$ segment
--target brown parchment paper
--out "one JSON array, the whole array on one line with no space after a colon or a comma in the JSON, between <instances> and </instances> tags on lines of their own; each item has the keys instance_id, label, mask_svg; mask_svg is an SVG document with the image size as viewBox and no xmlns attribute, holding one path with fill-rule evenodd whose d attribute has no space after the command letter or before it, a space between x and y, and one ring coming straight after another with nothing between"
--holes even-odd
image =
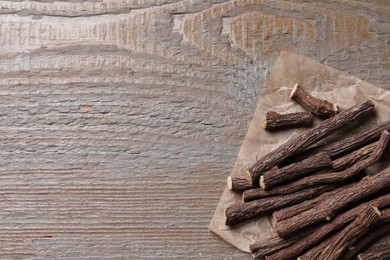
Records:
<instances>
[{"instance_id":1,"label":"brown parchment paper","mask_svg":"<svg viewBox=\"0 0 390 260\"><path fill-rule=\"evenodd\" d=\"M294 129L270 133L261 128L261 118L267 111L272 110L280 113L304 111L301 107L288 98L294 84L298 83L314 96L326 99L339 105L341 109L348 108L369 98L373 100L376 106L375 115L367 118L362 122L351 125L348 129L338 132L329 137L325 141L342 138L355 132L361 131L369 127L372 123L385 121L390 119L390 92L334 69L302 55L294 54L287 51L282 51L273 69L269 82L268 88L263 92L231 173L231 176L244 175L248 167L259 158L306 129ZM230 205L241 200L241 193L232 192L226 186L210 224L208 228L242 251L249 252L249 245L256 241L273 237L276 233L273 228L273 221L271 216L265 216L242 224L232 229L224 224L224 210ZM390 156L386 155L384 159L374 167L369 168L368 172L373 174L379 170L390 165ZM390 235L384 240L390 243ZM315 125L320 122L316 119Z\"/></svg>"}]
</instances>

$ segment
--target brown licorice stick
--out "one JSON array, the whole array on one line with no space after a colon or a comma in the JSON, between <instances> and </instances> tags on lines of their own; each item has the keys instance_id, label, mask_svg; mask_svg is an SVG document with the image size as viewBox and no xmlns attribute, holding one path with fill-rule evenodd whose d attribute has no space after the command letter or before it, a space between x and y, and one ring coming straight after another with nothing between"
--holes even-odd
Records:
<instances>
[{"instance_id":1,"label":"brown licorice stick","mask_svg":"<svg viewBox=\"0 0 390 260\"><path fill-rule=\"evenodd\" d=\"M262 125L264 129L269 130L273 130L280 129L283 127L290 127L295 126L293 127L301 126L310 125L312 121L312 117L311 113L305 112L301 112L284 114L280 114L274 111L268 111L263 119L263 123Z\"/></svg>"},{"instance_id":2,"label":"brown licorice stick","mask_svg":"<svg viewBox=\"0 0 390 260\"><path fill-rule=\"evenodd\" d=\"M388 244L384 244L372 247L366 251L358 255L358 260L375 260L382 259L387 260L385 259L390 259L390 243L386 243Z\"/></svg>"},{"instance_id":3,"label":"brown licorice stick","mask_svg":"<svg viewBox=\"0 0 390 260\"><path fill-rule=\"evenodd\" d=\"M292 237L285 239L275 236L270 238L262 239L250 245L250 250L254 259L264 259L265 256L276 252L297 242L308 234L312 232L312 231L313 230L309 229L293 237Z\"/></svg>"},{"instance_id":4,"label":"brown licorice stick","mask_svg":"<svg viewBox=\"0 0 390 260\"><path fill-rule=\"evenodd\" d=\"M267 257L267 260L296 258L302 253L311 247L317 244L323 240L331 234L335 232L346 225L354 219L358 215L362 213L368 206L372 206L381 209L390 206L390 194L386 194L370 201L359 205L339 215L329 222L317 228L311 233L303 237L297 242L278 251ZM371 241L370 239L367 243Z\"/></svg>"},{"instance_id":5,"label":"brown licorice stick","mask_svg":"<svg viewBox=\"0 0 390 260\"><path fill-rule=\"evenodd\" d=\"M333 159L345 154L370 143L379 139L380 136L383 131L386 130L390 131L390 120L383 122L375 125L369 129L363 132L358 133L352 136L333 143L317 147L307 149L293 156L298 158L298 160L303 160L303 159L311 156L316 153L320 151L325 152ZM291 156L279 164L281 165L287 165L296 161Z\"/></svg>"},{"instance_id":6,"label":"brown licorice stick","mask_svg":"<svg viewBox=\"0 0 390 260\"><path fill-rule=\"evenodd\" d=\"M331 197L341 191L339 189L335 189L324 193L317 197L292 206L286 207L279 210L273 212L273 217L276 222L278 222L282 220L290 218L314 207L318 204L320 203L327 198ZM356 184L354 183L348 183L343 186L344 189L351 187Z\"/></svg>"},{"instance_id":7,"label":"brown licorice stick","mask_svg":"<svg viewBox=\"0 0 390 260\"><path fill-rule=\"evenodd\" d=\"M250 189L254 187L252 183L247 177L235 176L229 176L227 179L227 185L228 189L232 190L241 191Z\"/></svg>"},{"instance_id":8,"label":"brown licorice stick","mask_svg":"<svg viewBox=\"0 0 390 260\"><path fill-rule=\"evenodd\" d=\"M262 188L251 188L253 189L245 190L242 194L242 199L244 202L248 202L248 201L260 199L273 196L290 194L300 190L302 189L298 187L295 190L295 187L289 188L285 188L286 185L282 185L273 188L269 190L265 190Z\"/></svg>"},{"instance_id":9,"label":"brown licorice stick","mask_svg":"<svg viewBox=\"0 0 390 260\"><path fill-rule=\"evenodd\" d=\"M303 178L284 185L282 186L276 187L279 188L284 187L284 190L292 189L293 190L299 190L307 188L311 186L318 185L318 183L324 183L322 184L331 183L336 183L347 177L342 174L344 171L342 172L323 172L309 176ZM349 173L352 177L352 173L356 173L351 171Z\"/></svg>"},{"instance_id":10,"label":"brown licorice stick","mask_svg":"<svg viewBox=\"0 0 390 260\"><path fill-rule=\"evenodd\" d=\"M290 98L297 102L298 103L303 107L314 114L324 119L331 117L338 113L338 106L326 100L324 100L314 97L305 91L299 84L295 84L290 94Z\"/></svg>"},{"instance_id":11,"label":"brown licorice stick","mask_svg":"<svg viewBox=\"0 0 390 260\"><path fill-rule=\"evenodd\" d=\"M388 131L384 131L381 136L380 140L378 141L374 151L372 153L368 158L358 162L354 164L350 167L342 171L336 172L331 172L311 175L290 183L286 185L293 186L306 187L316 185L322 185L328 183L334 183L344 181L350 179L363 170L368 167L375 163L383 154L388 144L390 139L390 135ZM264 184L260 182L261 185ZM262 181L262 179L259 180Z\"/></svg>"},{"instance_id":12,"label":"brown licorice stick","mask_svg":"<svg viewBox=\"0 0 390 260\"><path fill-rule=\"evenodd\" d=\"M290 194L299 190L299 189L294 190L290 189L284 189L284 186L280 186L274 188L270 190L265 190L262 188L255 188L249 189L244 191L242 196L243 202L248 202L253 200L260 199L273 196Z\"/></svg>"},{"instance_id":13,"label":"brown licorice stick","mask_svg":"<svg viewBox=\"0 0 390 260\"><path fill-rule=\"evenodd\" d=\"M356 259L357 254L377 240L386 235L390 234L390 223L388 222L382 224L376 228L372 230L371 230L363 237L352 245L345 254L343 258L347 260L352 259Z\"/></svg>"},{"instance_id":14,"label":"brown licorice stick","mask_svg":"<svg viewBox=\"0 0 390 260\"><path fill-rule=\"evenodd\" d=\"M361 199L365 198L390 186L390 167L389 167L372 176L368 176L364 178L358 183L347 188L342 187L338 189L340 191L333 195L324 199L321 203L317 204L312 208L298 214L290 218L282 220L276 223L275 226L277 232L280 237L288 237L314 224L331 219L343 208Z\"/></svg>"},{"instance_id":15,"label":"brown licorice stick","mask_svg":"<svg viewBox=\"0 0 390 260\"><path fill-rule=\"evenodd\" d=\"M248 170L249 177L253 184L254 184L258 181L261 174L275 166L283 160L292 155L306 148L327 136L339 130L345 126L374 110L375 104L370 99L362 103L345 110L335 116L324 121L319 125L288 141L278 147L255 162Z\"/></svg>"},{"instance_id":16,"label":"brown licorice stick","mask_svg":"<svg viewBox=\"0 0 390 260\"><path fill-rule=\"evenodd\" d=\"M355 163L361 160L363 160L369 157L375 149L378 144L378 140L377 142L372 143L365 146L346 155L337 159L332 161L331 164L333 170L338 171L343 170L351 166Z\"/></svg>"},{"instance_id":17,"label":"brown licorice stick","mask_svg":"<svg viewBox=\"0 0 390 260\"><path fill-rule=\"evenodd\" d=\"M245 221L264 214L270 213L274 211L283 207L299 203L307 199L309 199L319 195L335 187L331 185L323 185L321 186L316 186L308 188L292 194L270 197L245 203L235 203L228 207L225 211L225 224L231 226L239 224Z\"/></svg>"},{"instance_id":18,"label":"brown licorice stick","mask_svg":"<svg viewBox=\"0 0 390 260\"><path fill-rule=\"evenodd\" d=\"M320 152L306 159L299 162L294 163L279 169L276 172L270 171L265 172L260 178L259 186L265 190L268 190L272 188L288 181L294 180L306 175L311 172L313 172L322 168L329 166L332 162L330 158L326 153Z\"/></svg>"},{"instance_id":19,"label":"brown licorice stick","mask_svg":"<svg viewBox=\"0 0 390 260\"><path fill-rule=\"evenodd\" d=\"M267 197L290 194L300 190L304 188L305 187L293 186L289 186L289 184L287 184L283 185L277 186L268 190L264 190L263 188L258 187L250 189L244 191L242 197L244 202L246 202ZM325 172L329 173L329 170L322 170L315 174L323 173L321 172L326 173Z\"/></svg>"},{"instance_id":20,"label":"brown licorice stick","mask_svg":"<svg viewBox=\"0 0 390 260\"><path fill-rule=\"evenodd\" d=\"M273 253L284 248L289 246L297 242L300 238L299 236L295 236L291 238L285 239L281 238L277 236L276 236L269 238L260 240L250 245L250 250L252 254L253 258L257 259Z\"/></svg>"},{"instance_id":21,"label":"brown licorice stick","mask_svg":"<svg viewBox=\"0 0 390 260\"><path fill-rule=\"evenodd\" d=\"M390 131L390 120L374 125L373 127L363 132L341 140L324 147L321 151L326 152L332 159L363 146L372 142L379 139L384 130Z\"/></svg>"},{"instance_id":22,"label":"brown licorice stick","mask_svg":"<svg viewBox=\"0 0 390 260\"><path fill-rule=\"evenodd\" d=\"M365 210L361 213L348 225L343 229L329 239L315 247L309 250L304 254L297 259L302 260L307 260L311 259L324 260L328 260L330 259L335 260L342 259L343 255L350 246L367 232L371 228L377 226L381 221L381 213L376 207L367 206Z\"/></svg>"}]
</instances>

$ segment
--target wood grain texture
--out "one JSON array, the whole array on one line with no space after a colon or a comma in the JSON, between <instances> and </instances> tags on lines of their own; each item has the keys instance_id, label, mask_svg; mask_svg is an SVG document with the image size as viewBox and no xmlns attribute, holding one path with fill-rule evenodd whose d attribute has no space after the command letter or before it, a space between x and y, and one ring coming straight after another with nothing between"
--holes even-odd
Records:
<instances>
[{"instance_id":1,"label":"wood grain texture","mask_svg":"<svg viewBox=\"0 0 390 260\"><path fill-rule=\"evenodd\" d=\"M125 0L47 1L0 1L0 147L0 241L0 259L35 258L128 258L168 258L251 259L250 255L239 252L206 229L212 216L247 129L260 93L266 86L269 73L281 49L285 48L302 53L372 83L390 90L390 50L389 46L390 24L390 5L388 1L334 1L208 0Z\"/></svg>"}]
</instances>

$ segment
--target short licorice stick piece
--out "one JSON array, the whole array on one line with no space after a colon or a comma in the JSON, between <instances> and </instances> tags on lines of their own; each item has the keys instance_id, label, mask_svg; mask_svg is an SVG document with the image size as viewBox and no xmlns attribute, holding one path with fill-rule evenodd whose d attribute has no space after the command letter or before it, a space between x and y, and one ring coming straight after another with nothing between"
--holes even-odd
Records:
<instances>
[{"instance_id":1,"label":"short licorice stick piece","mask_svg":"<svg viewBox=\"0 0 390 260\"><path fill-rule=\"evenodd\" d=\"M317 228L311 233L303 237L295 243L276 252L271 255L267 256L267 260L280 259L286 259L295 258L308 249L313 246L317 244L333 233L346 225L352 221L355 217L363 212L369 206L377 207L379 209L390 206L390 193L382 196L365 203L363 203L341 214L329 222ZM370 231L369 236L373 233Z\"/></svg>"},{"instance_id":2,"label":"short licorice stick piece","mask_svg":"<svg viewBox=\"0 0 390 260\"><path fill-rule=\"evenodd\" d=\"M379 124L377 124L365 131L352 136L330 144L319 147L310 148L299 153L293 156L299 158L299 160L309 157L316 153L320 151L325 152L333 159L338 157L370 143L379 139L380 136L383 131L386 130L390 131L390 120ZM286 165L296 161L295 159L290 156L278 164L282 165Z\"/></svg>"},{"instance_id":3,"label":"short licorice stick piece","mask_svg":"<svg viewBox=\"0 0 390 260\"><path fill-rule=\"evenodd\" d=\"M312 117L311 113L305 112L301 112L284 114L280 114L276 112L272 111L268 111L266 115L263 120L263 128L269 130L280 129L281 127L300 126L306 125L310 125L312 121Z\"/></svg>"},{"instance_id":4,"label":"short licorice stick piece","mask_svg":"<svg viewBox=\"0 0 390 260\"><path fill-rule=\"evenodd\" d=\"M381 136L380 140L376 144L375 150L371 154L368 158L358 162L343 171L336 172L332 172L316 174L309 176L305 177L294 182L288 183L287 185L291 186L306 187L316 185L320 185L328 183L334 183L344 181L350 179L363 170L368 167L375 163L383 154L389 142L390 136L389 131L384 131ZM263 180L261 177L260 184L264 186Z\"/></svg>"},{"instance_id":5,"label":"short licorice stick piece","mask_svg":"<svg viewBox=\"0 0 390 260\"><path fill-rule=\"evenodd\" d=\"M250 189L244 191L242 197L244 202L246 202L267 197L275 196L280 195L285 195L293 193L302 189L304 189L298 186L294 187L286 185L282 185L273 188L269 190L263 190L265 189L259 187Z\"/></svg>"},{"instance_id":6,"label":"short licorice stick piece","mask_svg":"<svg viewBox=\"0 0 390 260\"><path fill-rule=\"evenodd\" d=\"M332 196L325 198L321 203L317 204L312 208L298 214L290 218L282 220L276 223L275 226L277 232L280 237L287 237L292 235L307 227L320 222L332 219L341 209L357 201L382 190L390 186L390 167L389 167L372 176L368 176L364 178L358 183L347 188L339 188L337 193Z\"/></svg>"},{"instance_id":7,"label":"short licorice stick piece","mask_svg":"<svg viewBox=\"0 0 390 260\"><path fill-rule=\"evenodd\" d=\"M233 204L225 209L225 225L233 226L258 216L272 212L283 207L299 203L307 199L309 199L319 195L329 190L335 188L330 185L324 185L322 186L316 186L305 189L292 194L270 197L245 203L241 203L241 202Z\"/></svg>"},{"instance_id":8,"label":"short licorice stick piece","mask_svg":"<svg viewBox=\"0 0 390 260\"><path fill-rule=\"evenodd\" d=\"M302 260L311 259L322 260L333 260L342 259L343 255L350 246L357 240L361 237L371 228L379 224L381 220L381 212L377 209L373 207L369 206L361 213L347 226L338 233L327 240L321 245L315 247L309 250L304 254L297 259Z\"/></svg>"},{"instance_id":9,"label":"short licorice stick piece","mask_svg":"<svg viewBox=\"0 0 390 260\"><path fill-rule=\"evenodd\" d=\"M238 191L247 190L255 187L253 186L252 182L246 177L234 176L229 176L227 179L227 185L230 190L234 190Z\"/></svg>"},{"instance_id":10,"label":"short licorice stick piece","mask_svg":"<svg viewBox=\"0 0 390 260\"><path fill-rule=\"evenodd\" d=\"M295 84L290 94L290 98L292 99L309 111L320 117L324 119L331 117L338 113L338 106L335 104L330 103L329 101L316 98L311 95L305 91L302 87L297 84Z\"/></svg>"},{"instance_id":11,"label":"short licorice stick piece","mask_svg":"<svg viewBox=\"0 0 390 260\"><path fill-rule=\"evenodd\" d=\"M384 244L372 247L366 251L358 255L358 260L373 260L382 259L387 260L385 259L390 259L390 243L386 243L388 244Z\"/></svg>"},{"instance_id":12,"label":"short licorice stick piece","mask_svg":"<svg viewBox=\"0 0 390 260\"><path fill-rule=\"evenodd\" d=\"M390 234L390 223L384 223L374 229L369 231L366 235L352 245L346 253L343 258L347 260L352 259L356 259L357 254L363 250L365 248L370 245L377 240L386 235Z\"/></svg>"},{"instance_id":13,"label":"short licorice stick piece","mask_svg":"<svg viewBox=\"0 0 390 260\"><path fill-rule=\"evenodd\" d=\"M311 157L299 162L294 163L279 169L276 171L269 171L264 173L260 178L260 187L265 190L269 190L271 188L281 184L285 182L300 178L308 173L313 172L322 168L329 166L331 163L331 159L326 153L320 152Z\"/></svg>"},{"instance_id":14,"label":"short licorice stick piece","mask_svg":"<svg viewBox=\"0 0 390 260\"><path fill-rule=\"evenodd\" d=\"M345 126L374 110L375 104L370 99L360 104L345 110L335 116L324 121L319 125L288 141L283 144L258 160L247 170L252 183L256 183L258 181L261 174L275 166L281 161L311 145L329 135L339 130Z\"/></svg>"},{"instance_id":15,"label":"short licorice stick piece","mask_svg":"<svg viewBox=\"0 0 390 260\"><path fill-rule=\"evenodd\" d=\"M355 163L361 160L363 160L369 157L375 149L378 144L378 142L374 142L350 153L346 155L331 162L332 169L337 171L346 169L347 168L351 166Z\"/></svg>"}]
</instances>

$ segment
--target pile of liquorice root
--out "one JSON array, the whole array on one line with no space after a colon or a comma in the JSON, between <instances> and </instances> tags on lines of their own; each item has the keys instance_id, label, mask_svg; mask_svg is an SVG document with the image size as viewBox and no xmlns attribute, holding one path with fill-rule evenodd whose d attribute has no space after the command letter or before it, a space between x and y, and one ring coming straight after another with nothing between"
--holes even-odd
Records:
<instances>
[{"instance_id":1,"label":"pile of liquorice root","mask_svg":"<svg viewBox=\"0 0 390 260\"><path fill-rule=\"evenodd\" d=\"M375 259L390 259L390 244L372 245L390 233L390 166L374 174L366 174L365 169L383 159L389 142L390 121L373 125L366 130L340 140L320 145L316 145L327 137L336 132L364 120L376 111L373 100L368 100L340 112L338 106L328 101L314 97L297 84L293 87L290 97L309 112L282 114L271 111L266 113L262 126L269 131L311 124L313 115L323 119L318 125L289 140L258 160L241 176L228 176L228 188L235 192L242 194L243 201L231 205L225 209L225 224L232 227L271 213L274 220L277 236L257 241L249 247L254 258L271 260L282 259Z\"/></svg>"}]
</instances>

